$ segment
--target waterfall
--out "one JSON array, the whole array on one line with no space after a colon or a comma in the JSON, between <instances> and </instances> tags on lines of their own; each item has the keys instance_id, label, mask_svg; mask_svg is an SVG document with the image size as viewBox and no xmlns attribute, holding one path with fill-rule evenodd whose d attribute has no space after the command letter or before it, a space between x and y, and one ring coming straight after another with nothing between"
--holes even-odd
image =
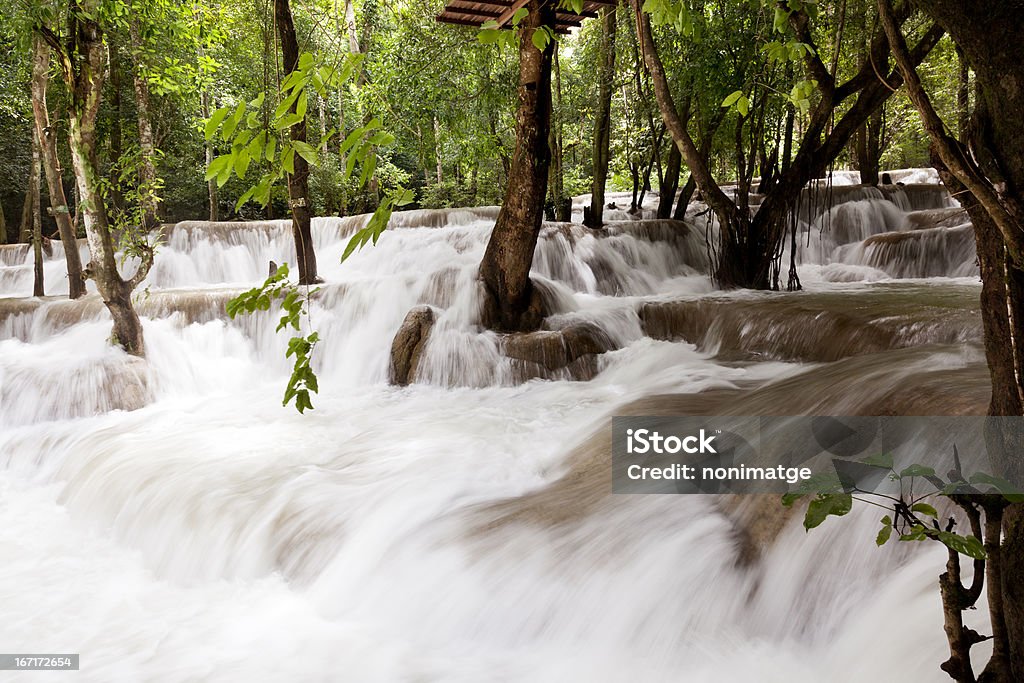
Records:
<instances>
[{"instance_id":1,"label":"waterfall","mask_svg":"<svg viewBox=\"0 0 1024 683\"><path fill-rule=\"evenodd\" d=\"M893 190L853 189L804 224L798 256L808 293L715 292L708 276L705 217L692 210L686 221L645 221L619 214L601 231L572 224L545 224L532 273L554 306L549 333L584 324L600 330L613 350L596 356L593 379L575 382L559 371L526 377L507 351L508 339L479 327L476 270L496 217L495 207L398 213L378 243L339 263L347 239L367 217L314 219L313 231L323 283L311 296L309 324L323 337L314 359L321 390L304 417L280 403L290 364L274 311L228 320L225 302L266 278L270 264L295 260L288 222L215 223L192 221L163 227L156 265L134 296L146 334L147 359L131 358L108 344L109 317L95 292L79 301L25 298L33 256L22 247L0 247L0 600L6 609L0 637L10 652L81 652L82 680L614 681L935 680L945 648L936 579L946 556L941 549L905 544L874 548L877 514L867 509L807 534L770 499L756 508L780 519L778 533L759 540L755 560L744 549L759 532L709 496L611 496L606 471L608 417L623 411L895 413L934 409L933 400L966 414L983 408L987 387L968 225L943 193L910 185ZM408 311L421 304L437 310L418 382L404 389L386 385L390 343ZM64 253L56 243L45 269L57 295ZM985 610L966 615L984 632Z\"/></svg>"}]
</instances>

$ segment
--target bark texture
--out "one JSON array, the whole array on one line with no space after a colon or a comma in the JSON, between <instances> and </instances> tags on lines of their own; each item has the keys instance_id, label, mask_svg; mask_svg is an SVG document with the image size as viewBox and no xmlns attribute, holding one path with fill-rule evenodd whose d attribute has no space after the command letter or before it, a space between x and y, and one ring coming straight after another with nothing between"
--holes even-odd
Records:
<instances>
[{"instance_id":1,"label":"bark texture","mask_svg":"<svg viewBox=\"0 0 1024 683\"><path fill-rule=\"evenodd\" d=\"M549 41L544 50L538 50L532 41L533 34L543 26L553 27L555 14L552 4L538 0L530 0L527 5L528 13L520 25L518 108L516 120L517 141L504 200L478 272L485 291L481 321L486 327L502 331L530 331L538 328L543 317L541 298L532 285L529 274L542 222L550 158L549 133L551 113L551 76L554 41Z\"/></svg>"},{"instance_id":2,"label":"bark texture","mask_svg":"<svg viewBox=\"0 0 1024 683\"><path fill-rule=\"evenodd\" d=\"M85 275L93 279L113 320L113 340L131 354L141 356L145 352L142 326L131 302L131 292L147 275L152 264L153 250L146 244L138 244L141 261L136 273L126 281L118 272L116 252L101 191L96 144L96 123L102 95L107 53L102 30L96 19L98 15L98 0L84 0L72 3L68 15L67 45L63 44L53 32L41 26L38 30L59 58L59 64L69 92L68 118L70 148L85 229L91 257Z\"/></svg>"},{"instance_id":3,"label":"bark texture","mask_svg":"<svg viewBox=\"0 0 1024 683\"><path fill-rule=\"evenodd\" d=\"M601 12L602 32L601 53L598 73L599 93L595 119L592 160L593 168L591 203L584 222L589 228L600 228L603 224L603 213L605 202L605 193L610 157L611 103L615 70L615 50L617 19L615 8L603 8Z\"/></svg>"},{"instance_id":4,"label":"bark texture","mask_svg":"<svg viewBox=\"0 0 1024 683\"><path fill-rule=\"evenodd\" d=\"M297 153L294 158L294 172L288 175L289 202L292 215L292 226L298 264L300 284L313 284L320 281L317 274L317 263L311 232L311 211L308 186L309 170L308 162ZM275 16L278 34L282 48L283 63L285 75L290 74L297 69L299 60L299 48L295 31L289 0L274 0ZM290 138L294 141L307 142L307 128L306 115L290 128ZM297 111L297 102L289 109L293 114Z\"/></svg>"},{"instance_id":5,"label":"bark texture","mask_svg":"<svg viewBox=\"0 0 1024 683\"><path fill-rule=\"evenodd\" d=\"M1024 111L1024 69L1015 51L1006 47L1024 39L1020 2L967 3L948 0L919 0L920 7L949 32L967 66L974 71L977 97L972 121L966 121L965 73L960 75L960 128L967 131L963 141L952 138L938 115L914 68L890 0L878 0L880 19L908 88L908 92L930 137L937 167L953 190L961 190L960 196L974 223L983 284L982 303L986 353L994 387L988 413L994 416L1019 416L1024 414L1024 384L1022 380L1022 345L1024 338L1024 123L1014 112ZM993 659L981 678L994 681L1024 680L1024 514L1019 503L1006 509L1000 518L1003 538L998 575L990 577L989 591L1001 602L1001 610L993 611L993 636L1005 641L1005 652L995 643ZM994 420L985 441L1002 475L1013 480L1024 472L1019 433Z\"/></svg>"},{"instance_id":6,"label":"bark texture","mask_svg":"<svg viewBox=\"0 0 1024 683\"><path fill-rule=\"evenodd\" d=\"M139 199L142 210L142 228L147 231L152 229L158 225L157 178L155 164L156 151L151 116L151 107L149 86L144 71L142 39L137 18L133 17L129 24L130 38L134 62L133 81L136 103L139 140L141 156L138 169L139 185Z\"/></svg>"},{"instance_id":7,"label":"bark texture","mask_svg":"<svg viewBox=\"0 0 1024 683\"><path fill-rule=\"evenodd\" d=\"M86 294L77 240L68 205L57 155L55 132L50 124L47 100L47 89L51 49L40 36L35 36L33 44L34 50L32 77L32 101L36 133L39 139L51 210L64 248L69 284L69 298L76 299Z\"/></svg>"}]
</instances>

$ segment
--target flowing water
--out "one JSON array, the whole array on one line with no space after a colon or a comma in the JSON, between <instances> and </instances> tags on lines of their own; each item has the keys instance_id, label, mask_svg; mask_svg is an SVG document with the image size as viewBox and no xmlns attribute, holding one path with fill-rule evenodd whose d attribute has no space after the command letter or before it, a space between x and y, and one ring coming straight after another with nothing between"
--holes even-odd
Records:
<instances>
[{"instance_id":1,"label":"flowing water","mask_svg":"<svg viewBox=\"0 0 1024 683\"><path fill-rule=\"evenodd\" d=\"M962 217L939 190L908 188L887 193L837 190L830 210L806 213L798 256L807 293L715 293L708 278L702 206L693 205L687 223L618 221L595 233L574 224L549 224L538 247L534 271L556 307L553 328L587 320L604 330L615 349L598 357L594 380L520 380L497 335L478 329L475 272L495 216L494 208L399 213L379 243L339 265L346 239L366 218L315 220L314 230L324 286L313 297L309 322L325 340L315 352L321 391L304 417L279 404L289 367L273 313L227 320L224 302L266 277L270 262L295 260L287 223L183 223L166 229L156 265L137 297L149 357L135 360L108 346L109 318L94 294L83 301L21 298L31 286L31 255L21 247L0 247L0 648L8 652L81 652L80 673L24 675L14 680L305 681L937 681L945 647L936 581L945 553L932 548L874 547L875 513L855 515L806 535L792 519L766 537L713 497L611 497L605 438L609 415L624 412L766 413L978 412L987 388L977 309L979 289ZM426 303L440 311L415 384L401 389L386 385L391 340L410 307ZM61 294L62 251L56 244L45 268L49 289ZM773 500L754 515L779 515ZM757 552L745 556L744 533Z\"/></svg>"}]
</instances>

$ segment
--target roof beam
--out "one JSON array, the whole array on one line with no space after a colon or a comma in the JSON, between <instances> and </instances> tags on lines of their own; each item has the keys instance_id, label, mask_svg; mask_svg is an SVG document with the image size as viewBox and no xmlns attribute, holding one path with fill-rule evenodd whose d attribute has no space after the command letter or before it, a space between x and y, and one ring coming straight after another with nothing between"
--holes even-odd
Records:
<instances>
[{"instance_id":1,"label":"roof beam","mask_svg":"<svg viewBox=\"0 0 1024 683\"><path fill-rule=\"evenodd\" d=\"M530 0L515 0L508 9L498 17L497 22L499 28L500 28L510 21L517 11L525 6Z\"/></svg>"}]
</instances>

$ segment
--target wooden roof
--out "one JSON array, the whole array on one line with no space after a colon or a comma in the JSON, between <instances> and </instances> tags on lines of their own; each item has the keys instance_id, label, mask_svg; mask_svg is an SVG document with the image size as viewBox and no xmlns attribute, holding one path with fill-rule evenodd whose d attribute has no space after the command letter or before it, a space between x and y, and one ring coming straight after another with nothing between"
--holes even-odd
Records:
<instances>
[{"instance_id":1,"label":"wooden roof","mask_svg":"<svg viewBox=\"0 0 1024 683\"><path fill-rule=\"evenodd\" d=\"M487 21L495 20L500 28L510 28L510 22L516 11L527 4L528 0L449 0L444 10L436 18L441 22L479 27ZM574 27L580 26L583 19L597 17L599 9L603 6L613 7L619 0L586 0L580 13L559 9L556 14L556 31L563 33ZM554 3L559 0L549 0Z\"/></svg>"}]
</instances>

